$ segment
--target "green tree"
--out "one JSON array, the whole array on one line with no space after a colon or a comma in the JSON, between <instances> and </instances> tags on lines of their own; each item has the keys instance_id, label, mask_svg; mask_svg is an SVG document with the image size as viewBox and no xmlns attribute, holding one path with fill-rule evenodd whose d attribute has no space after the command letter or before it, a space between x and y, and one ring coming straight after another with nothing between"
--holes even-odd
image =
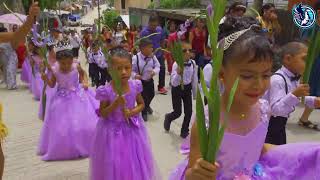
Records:
<instances>
[{"instance_id":1,"label":"green tree","mask_svg":"<svg viewBox=\"0 0 320 180\"><path fill-rule=\"evenodd\" d=\"M58 4L63 0L38 0L40 8L42 9L40 10L49 9L55 9L59 8ZM30 6L32 2L32 0L22 0L23 5L26 10L29 9Z\"/></svg>"},{"instance_id":2,"label":"green tree","mask_svg":"<svg viewBox=\"0 0 320 180\"><path fill-rule=\"evenodd\" d=\"M119 15L119 13L117 11L113 10L105 10L103 11L102 24L106 26L107 26L112 29L113 28L115 28L118 21Z\"/></svg>"}]
</instances>

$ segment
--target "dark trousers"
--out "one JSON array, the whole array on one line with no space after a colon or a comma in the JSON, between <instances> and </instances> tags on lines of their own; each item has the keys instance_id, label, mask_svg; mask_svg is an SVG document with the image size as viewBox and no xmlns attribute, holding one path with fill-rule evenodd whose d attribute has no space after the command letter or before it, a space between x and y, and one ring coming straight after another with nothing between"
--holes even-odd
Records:
<instances>
[{"instance_id":1,"label":"dark trousers","mask_svg":"<svg viewBox=\"0 0 320 180\"><path fill-rule=\"evenodd\" d=\"M158 60L160 64L159 80L158 89L165 87L165 72L166 74L165 69L166 71L165 65L165 61L163 55L159 56L161 57L157 57Z\"/></svg>"},{"instance_id":2,"label":"dark trousers","mask_svg":"<svg viewBox=\"0 0 320 180\"><path fill-rule=\"evenodd\" d=\"M89 76L91 79L93 85L98 85L99 77L99 71L98 67L99 68L97 64L93 63L89 63Z\"/></svg>"},{"instance_id":3,"label":"dark trousers","mask_svg":"<svg viewBox=\"0 0 320 180\"><path fill-rule=\"evenodd\" d=\"M98 75L99 77L97 87L102 86L106 84L106 82L110 82L111 80L111 76L108 71L107 68L102 68L98 67Z\"/></svg>"},{"instance_id":4,"label":"dark trousers","mask_svg":"<svg viewBox=\"0 0 320 180\"><path fill-rule=\"evenodd\" d=\"M286 130L287 118L283 117L273 117L273 115L270 119L269 124L268 131L265 142L270 144L279 145L286 144Z\"/></svg>"},{"instance_id":5,"label":"dark trousers","mask_svg":"<svg viewBox=\"0 0 320 180\"><path fill-rule=\"evenodd\" d=\"M142 110L142 114L147 114L147 111L150 107L151 102L153 99L155 95L154 85L154 81L152 78L151 80L147 81L142 80L143 89L142 94L143 100L144 98L145 107L143 111Z\"/></svg>"},{"instance_id":6,"label":"dark trousers","mask_svg":"<svg viewBox=\"0 0 320 180\"><path fill-rule=\"evenodd\" d=\"M73 57L77 57L75 58L79 57L79 51L80 47L76 48L74 48L72 49L73 55Z\"/></svg>"},{"instance_id":7,"label":"dark trousers","mask_svg":"<svg viewBox=\"0 0 320 180\"><path fill-rule=\"evenodd\" d=\"M92 81L92 84L96 86L97 87L104 85L107 81L109 82L111 81L111 77L108 71L107 72L107 68L100 68L97 64L93 63L90 63L89 66L89 75Z\"/></svg>"},{"instance_id":8,"label":"dark trousers","mask_svg":"<svg viewBox=\"0 0 320 180\"><path fill-rule=\"evenodd\" d=\"M184 114L185 114L182 126L181 133L181 134L188 133L189 131L189 124L191 119L192 113L192 86L190 83L189 85L185 85L183 91L181 87L181 86L176 87L172 87L171 91L172 95L172 100L173 112L172 112L166 116L170 121L171 122L175 120L181 116L182 112L182 100L183 102L184 110Z\"/></svg>"}]
</instances>

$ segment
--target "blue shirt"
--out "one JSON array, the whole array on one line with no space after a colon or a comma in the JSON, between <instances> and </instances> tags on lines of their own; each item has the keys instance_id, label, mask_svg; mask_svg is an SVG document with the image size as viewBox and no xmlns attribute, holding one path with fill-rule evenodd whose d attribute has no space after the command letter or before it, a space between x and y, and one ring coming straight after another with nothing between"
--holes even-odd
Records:
<instances>
[{"instance_id":1,"label":"blue shirt","mask_svg":"<svg viewBox=\"0 0 320 180\"><path fill-rule=\"evenodd\" d=\"M152 41L153 45L153 48L156 49L161 47L161 43L164 39L165 38L164 35L162 28L159 25L156 29L156 31L151 31L149 27L145 27L141 32L140 37L142 38L154 33L160 33L156 35L154 35L148 38ZM162 56L163 54L163 52L161 51L157 51L156 56L158 58Z\"/></svg>"}]
</instances>

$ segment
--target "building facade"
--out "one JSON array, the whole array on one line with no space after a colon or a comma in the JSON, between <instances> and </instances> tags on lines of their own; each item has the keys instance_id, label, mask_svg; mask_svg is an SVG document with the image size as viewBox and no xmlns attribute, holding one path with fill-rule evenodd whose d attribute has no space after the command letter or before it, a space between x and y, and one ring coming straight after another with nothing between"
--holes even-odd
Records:
<instances>
[{"instance_id":1,"label":"building facade","mask_svg":"<svg viewBox=\"0 0 320 180\"><path fill-rule=\"evenodd\" d=\"M131 7L142 8L146 8L150 5L151 1L152 0L115 0L114 5L116 10L120 11L122 15L123 14L128 14L128 8Z\"/></svg>"}]
</instances>

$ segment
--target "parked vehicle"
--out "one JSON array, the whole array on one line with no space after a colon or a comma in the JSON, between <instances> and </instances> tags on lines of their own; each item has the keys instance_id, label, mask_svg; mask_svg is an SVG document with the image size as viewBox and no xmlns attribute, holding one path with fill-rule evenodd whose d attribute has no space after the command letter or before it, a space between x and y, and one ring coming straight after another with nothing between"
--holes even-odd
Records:
<instances>
[{"instance_id":1,"label":"parked vehicle","mask_svg":"<svg viewBox=\"0 0 320 180\"><path fill-rule=\"evenodd\" d=\"M70 14L68 18L68 25L71 26L81 26L82 22L81 24L81 16L77 14Z\"/></svg>"}]
</instances>

